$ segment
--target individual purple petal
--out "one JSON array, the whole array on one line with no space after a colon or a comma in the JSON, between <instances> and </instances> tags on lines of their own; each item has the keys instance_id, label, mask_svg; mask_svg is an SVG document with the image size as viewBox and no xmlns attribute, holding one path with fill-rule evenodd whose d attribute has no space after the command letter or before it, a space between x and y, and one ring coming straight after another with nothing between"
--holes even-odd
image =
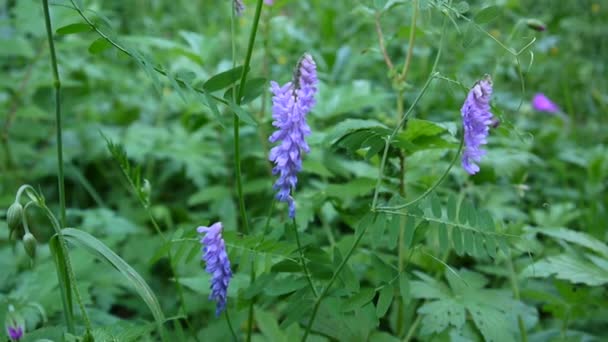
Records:
<instances>
[{"instance_id":1,"label":"individual purple petal","mask_svg":"<svg viewBox=\"0 0 608 342\"><path fill-rule=\"evenodd\" d=\"M556 113L560 111L560 108L545 95L542 93L538 93L533 97L532 104L533 108L538 111L552 113Z\"/></svg>"},{"instance_id":2,"label":"individual purple petal","mask_svg":"<svg viewBox=\"0 0 608 342\"><path fill-rule=\"evenodd\" d=\"M477 173L480 169L477 164L486 153L487 152L479 147L487 143L487 137L489 133L490 126L495 124L494 118L490 110L490 100L492 92L492 82L490 77L488 75L475 84L469 92L461 111L464 129L464 151L462 157L462 165L465 171L471 175Z\"/></svg>"},{"instance_id":3,"label":"individual purple petal","mask_svg":"<svg viewBox=\"0 0 608 342\"><path fill-rule=\"evenodd\" d=\"M309 54L305 54L299 61L292 81L282 86L271 80L271 91L273 92L272 123L277 129L269 138L270 143L280 143L271 149L268 159L274 163L273 174L280 175L274 185L274 189L278 191L276 197L279 201L287 202L289 209L289 214L291 218L295 217L295 202L291 194L297 183L297 173L302 169L302 152L308 153L310 149L304 138L312 132L306 121L306 116L315 104L314 97L317 91L317 75L315 62Z\"/></svg>"},{"instance_id":4,"label":"individual purple petal","mask_svg":"<svg viewBox=\"0 0 608 342\"><path fill-rule=\"evenodd\" d=\"M225 309L227 300L227 291L230 280L232 276L232 273L222 234L223 227L221 222L217 222L208 227L202 226L197 228L198 234L204 234L200 241L203 247L202 249L203 253L202 258L206 264L206 272L212 276L210 288L211 288L211 293L208 299L217 301L216 310L216 317Z\"/></svg>"}]
</instances>

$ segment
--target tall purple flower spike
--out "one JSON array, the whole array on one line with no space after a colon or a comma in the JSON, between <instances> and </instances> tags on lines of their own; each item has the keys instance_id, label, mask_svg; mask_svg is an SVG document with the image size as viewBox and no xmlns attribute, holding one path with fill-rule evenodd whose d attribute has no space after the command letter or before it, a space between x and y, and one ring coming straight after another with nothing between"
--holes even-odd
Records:
<instances>
[{"instance_id":1,"label":"tall purple flower spike","mask_svg":"<svg viewBox=\"0 0 608 342\"><path fill-rule=\"evenodd\" d=\"M492 83L490 75L486 75L483 79L477 82L469 92L461 111L464 129L464 143L465 147L462 157L462 165L465 171L472 175L481 170L477 164L486 153L487 152L479 147L487 143L487 137L489 133L490 126L494 124L494 118L490 110L490 100L492 92Z\"/></svg>"},{"instance_id":2,"label":"tall purple flower spike","mask_svg":"<svg viewBox=\"0 0 608 342\"><path fill-rule=\"evenodd\" d=\"M211 283L211 291L209 299L217 301L216 310L216 316L219 316L221 312L225 309L227 300L227 291L232 273L222 234L223 227L221 222L217 222L208 227L202 226L197 228L197 232L204 235L200 241L203 246L203 253L202 258L206 263L206 272L212 276Z\"/></svg>"},{"instance_id":3,"label":"tall purple flower spike","mask_svg":"<svg viewBox=\"0 0 608 342\"><path fill-rule=\"evenodd\" d=\"M537 93L533 98L532 103L533 108L538 111L552 113L556 113L560 111L560 108L545 95L541 93Z\"/></svg>"},{"instance_id":4,"label":"tall purple flower spike","mask_svg":"<svg viewBox=\"0 0 608 342\"><path fill-rule=\"evenodd\" d=\"M269 138L270 143L281 142L270 150L269 161L274 162L273 174L280 175L274 185L274 189L278 191L276 198L281 201L289 203L289 218L295 217L295 203L291 193L297 183L297 173L302 169L302 152L308 153L310 149L304 138L312 132L306 121L306 116L314 105L318 82L315 62L310 54L304 54L297 66L292 81L282 86L271 80L271 89L273 96L272 116L274 120L272 125L278 128Z\"/></svg>"}]
</instances>

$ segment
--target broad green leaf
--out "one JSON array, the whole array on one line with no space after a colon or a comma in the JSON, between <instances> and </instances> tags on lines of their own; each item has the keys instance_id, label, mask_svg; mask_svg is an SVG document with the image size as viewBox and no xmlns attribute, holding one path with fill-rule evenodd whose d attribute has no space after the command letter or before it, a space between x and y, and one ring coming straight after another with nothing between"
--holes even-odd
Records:
<instances>
[{"instance_id":1,"label":"broad green leaf","mask_svg":"<svg viewBox=\"0 0 608 342\"><path fill-rule=\"evenodd\" d=\"M346 119L338 124L329 132L324 140L325 144L333 144L347 134L351 132L360 130L364 129L379 128L385 129L387 132L387 136L390 132L387 127L383 124L375 120L350 119Z\"/></svg>"},{"instance_id":2,"label":"broad green leaf","mask_svg":"<svg viewBox=\"0 0 608 342\"><path fill-rule=\"evenodd\" d=\"M376 307L376 316L379 318L384 317L390 306L392 302L394 294L394 288L387 284L380 290L379 298Z\"/></svg>"},{"instance_id":3,"label":"broad green leaf","mask_svg":"<svg viewBox=\"0 0 608 342\"><path fill-rule=\"evenodd\" d=\"M433 333L439 333L446 329L450 324L456 328L461 328L465 321L465 307L453 299L445 299L447 300L432 301L424 304L418 309L417 313L423 316L421 334L424 336Z\"/></svg>"},{"instance_id":4,"label":"broad green leaf","mask_svg":"<svg viewBox=\"0 0 608 342\"><path fill-rule=\"evenodd\" d=\"M60 35L65 35L78 33L92 31L92 27L88 24L82 23L73 23L75 24L70 24L62 27L56 30L56 33Z\"/></svg>"},{"instance_id":5,"label":"broad green leaf","mask_svg":"<svg viewBox=\"0 0 608 342\"><path fill-rule=\"evenodd\" d=\"M108 40L102 37L103 38L99 38L96 40L89 46L88 51L92 54L98 54L111 47L111 45Z\"/></svg>"},{"instance_id":6,"label":"broad green leaf","mask_svg":"<svg viewBox=\"0 0 608 342\"><path fill-rule=\"evenodd\" d=\"M219 73L213 76L206 81L203 85L203 89L208 92L212 92L220 90L225 88L238 81L242 74L243 70L243 66L239 66Z\"/></svg>"},{"instance_id":7,"label":"broad green leaf","mask_svg":"<svg viewBox=\"0 0 608 342\"><path fill-rule=\"evenodd\" d=\"M486 250L488 254L491 258L496 258L496 253L497 253L496 249L497 249L496 243L494 237L491 235L487 235L485 238L485 242Z\"/></svg>"}]
</instances>

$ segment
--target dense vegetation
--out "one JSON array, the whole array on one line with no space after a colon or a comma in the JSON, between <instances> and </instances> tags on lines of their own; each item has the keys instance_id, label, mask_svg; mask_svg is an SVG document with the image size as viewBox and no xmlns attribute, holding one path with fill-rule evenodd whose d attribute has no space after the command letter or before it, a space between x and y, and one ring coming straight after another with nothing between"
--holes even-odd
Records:
<instances>
[{"instance_id":1,"label":"dense vegetation","mask_svg":"<svg viewBox=\"0 0 608 342\"><path fill-rule=\"evenodd\" d=\"M439 341L598 341L608 338L608 233L608 70L608 4L602 1L532 0L455 1L447 0L268 1L245 0L243 10L232 1L189 1L9 0L0 2L0 323L5 322L0 340L195 341L261 340L368 341L428 340ZM317 68L316 103L306 117L311 131L296 187L291 190L296 210L292 221L285 201L277 200L269 137L274 131L271 80L303 89L301 57L308 52ZM471 176L460 164L470 144L464 137L461 110L470 90L486 75L492 78L491 111L494 115L479 172ZM206 247L225 244L232 274L209 275L210 257L201 251L201 226L210 227L217 221L223 224L222 241L205 234ZM216 310L209 283L229 278L226 310Z\"/></svg>"}]
</instances>

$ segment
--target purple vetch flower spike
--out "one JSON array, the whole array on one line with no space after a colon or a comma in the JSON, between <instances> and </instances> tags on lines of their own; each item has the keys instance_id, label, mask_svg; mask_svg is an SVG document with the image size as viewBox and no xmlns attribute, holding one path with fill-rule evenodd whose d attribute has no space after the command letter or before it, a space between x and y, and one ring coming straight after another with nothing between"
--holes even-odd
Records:
<instances>
[{"instance_id":1,"label":"purple vetch flower spike","mask_svg":"<svg viewBox=\"0 0 608 342\"><path fill-rule=\"evenodd\" d=\"M490 126L495 123L494 118L490 110L490 100L492 92L492 83L490 75L486 75L483 79L477 82L469 92L461 111L464 129L464 151L462 157L462 165L466 172L472 175L478 172L480 169L476 162L479 162L486 152L479 147L487 143L487 137L489 133Z\"/></svg>"},{"instance_id":2,"label":"purple vetch flower spike","mask_svg":"<svg viewBox=\"0 0 608 342\"><path fill-rule=\"evenodd\" d=\"M268 5L269 6L270 6L274 4L274 0L264 0L264 4Z\"/></svg>"},{"instance_id":3,"label":"purple vetch flower spike","mask_svg":"<svg viewBox=\"0 0 608 342\"><path fill-rule=\"evenodd\" d=\"M541 93L537 93L533 98L532 103L533 108L538 111L552 113L556 113L560 111L560 108L545 95Z\"/></svg>"},{"instance_id":4,"label":"purple vetch flower spike","mask_svg":"<svg viewBox=\"0 0 608 342\"><path fill-rule=\"evenodd\" d=\"M315 63L311 55L305 53L296 67L292 81L280 86L277 82L271 81L271 89L273 96L272 116L274 120L272 124L278 129L268 138L271 143L281 142L270 150L269 160L274 162L273 174L280 175L274 185L274 189L278 191L276 198L281 201L289 203L289 218L295 217L295 203L291 193L297 183L297 173L302 169L302 152L308 153L310 149L305 139L311 132L306 120L306 116L315 104L315 97L318 82Z\"/></svg>"},{"instance_id":5,"label":"purple vetch flower spike","mask_svg":"<svg viewBox=\"0 0 608 342\"><path fill-rule=\"evenodd\" d=\"M204 235L200 241L203 247L203 252L202 259L206 264L206 272L212 276L211 283L211 293L208 299L217 301L216 310L216 316L219 316L221 312L225 309L227 300L227 291L232 274L228 257L222 235L223 227L221 222L217 222L208 227L203 226L197 227L197 232Z\"/></svg>"},{"instance_id":6,"label":"purple vetch flower spike","mask_svg":"<svg viewBox=\"0 0 608 342\"><path fill-rule=\"evenodd\" d=\"M235 14L240 17L245 9L245 6L242 0L233 0L233 5L235 10Z\"/></svg>"}]
</instances>

